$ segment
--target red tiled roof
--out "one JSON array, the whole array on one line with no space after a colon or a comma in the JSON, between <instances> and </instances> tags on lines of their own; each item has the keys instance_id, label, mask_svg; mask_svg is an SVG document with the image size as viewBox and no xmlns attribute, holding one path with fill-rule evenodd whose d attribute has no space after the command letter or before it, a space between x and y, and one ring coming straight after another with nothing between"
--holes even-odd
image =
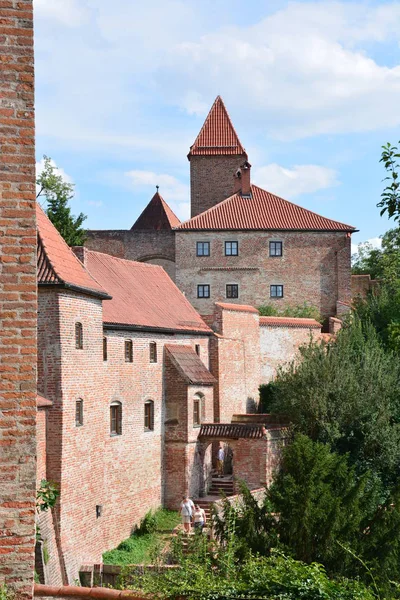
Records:
<instances>
[{"instance_id":1,"label":"red tiled roof","mask_svg":"<svg viewBox=\"0 0 400 600\"><path fill-rule=\"evenodd\" d=\"M194 331L207 334L212 332L202 320L200 316L176 286L161 266L154 265L117 258L106 254L87 250L85 264L88 270L112 294L112 299L103 304L103 319L104 323L129 327L151 329L158 328L176 331Z\"/></svg>"},{"instance_id":2,"label":"red tiled roof","mask_svg":"<svg viewBox=\"0 0 400 600\"><path fill-rule=\"evenodd\" d=\"M87 271L84 266L78 259L46 215L37 202L36 211L38 235L38 250L37 265L38 271L37 276L39 284L59 284L74 288L106 298L109 297L106 291Z\"/></svg>"},{"instance_id":3,"label":"red tiled roof","mask_svg":"<svg viewBox=\"0 0 400 600\"><path fill-rule=\"evenodd\" d=\"M49 407L53 405L53 402L47 399L40 395L37 395L36 402L37 409L38 408L42 408Z\"/></svg>"},{"instance_id":4,"label":"red tiled roof","mask_svg":"<svg viewBox=\"0 0 400 600\"><path fill-rule=\"evenodd\" d=\"M260 326L273 327L286 327L309 328L316 328L321 329L321 324L314 319L310 318L298 318L284 317L270 316L268 317L260 317Z\"/></svg>"},{"instance_id":5,"label":"red tiled roof","mask_svg":"<svg viewBox=\"0 0 400 600\"><path fill-rule=\"evenodd\" d=\"M235 194L204 212L181 224L177 229L182 230L301 230L324 231L355 231L354 227L326 218L292 203L252 184L251 189L251 197L244 197L239 193Z\"/></svg>"},{"instance_id":6,"label":"red tiled roof","mask_svg":"<svg viewBox=\"0 0 400 600\"><path fill-rule=\"evenodd\" d=\"M244 305L225 303L217 302L216 305L217 306L221 307L226 310L229 310L243 312L248 312L257 313L258 315L258 310L255 308L249 305Z\"/></svg>"},{"instance_id":7,"label":"red tiled roof","mask_svg":"<svg viewBox=\"0 0 400 600\"><path fill-rule=\"evenodd\" d=\"M234 128L224 104L220 96L217 97L194 143L191 147L188 157L195 155L239 155L243 154L247 156L246 152L241 143Z\"/></svg>"},{"instance_id":8,"label":"red tiled roof","mask_svg":"<svg viewBox=\"0 0 400 600\"><path fill-rule=\"evenodd\" d=\"M191 346L181 345L176 345L168 344L165 347L172 359L173 363L180 373L189 384L208 385L213 385L216 381L215 377L210 373Z\"/></svg>"},{"instance_id":9,"label":"red tiled roof","mask_svg":"<svg viewBox=\"0 0 400 600\"><path fill-rule=\"evenodd\" d=\"M136 221L130 230L169 230L180 225L180 221L176 216L168 205L157 191Z\"/></svg>"}]
</instances>

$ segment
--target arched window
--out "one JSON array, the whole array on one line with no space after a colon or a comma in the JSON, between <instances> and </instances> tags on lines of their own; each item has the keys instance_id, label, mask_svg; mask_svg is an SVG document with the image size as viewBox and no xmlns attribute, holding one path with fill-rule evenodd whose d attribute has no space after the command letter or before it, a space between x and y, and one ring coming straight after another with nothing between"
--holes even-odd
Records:
<instances>
[{"instance_id":1,"label":"arched window","mask_svg":"<svg viewBox=\"0 0 400 600\"><path fill-rule=\"evenodd\" d=\"M107 361L108 357L107 352L107 337L104 336L103 339L103 361Z\"/></svg>"},{"instance_id":2,"label":"arched window","mask_svg":"<svg viewBox=\"0 0 400 600\"><path fill-rule=\"evenodd\" d=\"M83 330L82 323L76 321L75 326L75 343L76 349L83 349Z\"/></svg>"},{"instance_id":3,"label":"arched window","mask_svg":"<svg viewBox=\"0 0 400 600\"><path fill-rule=\"evenodd\" d=\"M204 396L199 393L194 396L193 403L193 427L199 427L205 419L205 405Z\"/></svg>"},{"instance_id":4,"label":"arched window","mask_svg":"<svg viewBox=\"0 0 400 600\"><path fill-rule=\"evenodd\" d=\"M154 430L154 403L152 400L148 400L145 402L144 409L144 428L146 431L150 431Z\"/></svg>"},{"instance_id":5,"label":"arched window","mask_svg":"<svg viewBox=\"0 0 400 600\"><path fill-rule=\"evenodd\" d=\"M150 342L149 346L150 358L150 363L157 363L157 346L156 342Z\"/></svg>"},{"instance_id":6,"label":"arched window","mask_svg":"<svg viewBox=\"0 0 400 600\"><path fill-rule=\"evenodd\" d=\"M76 401L75 421L75 425L78 426L82 426L83 424L83 401L84 400L80 399Z\"/></svg>"},{"instance_id":7,"label":"arched window","mask_svg":"<svg viewBox=\"0 0 400 600\"><path fill-rule=\"evenodd\" d=\"M117 401L111 403L110 408L110 435L122 435L122 404Z\"/></svg>"},{"instance_id":8,"label":"arched window","mask_svg":"<svg viewBox=\"0 0 400 600\"><path fill-rule=\"evenodd\" d=\"M125 362L133 362L133 345L132 340L125 340Z\"/></svg>"}]
</instances>

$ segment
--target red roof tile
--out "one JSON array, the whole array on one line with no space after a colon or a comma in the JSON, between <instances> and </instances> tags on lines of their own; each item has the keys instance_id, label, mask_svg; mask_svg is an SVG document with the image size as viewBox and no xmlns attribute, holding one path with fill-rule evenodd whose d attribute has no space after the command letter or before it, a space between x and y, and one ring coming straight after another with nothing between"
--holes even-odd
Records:
<instances>
[{"instance_id":1,"label":"red roof tile","mask_svg":"<svg viewBox=\"0 0 400 600\"><path fill-rule=\"evenodd\" d=\"M157 191L136 221L130 230L169 230L180 225L180 221L176 216L168 205Z\"/></svg>"},{"instance_id":2,"label":"red roof tile","mask_svg":"<svg viewBox=\"0 0 400 600\"><path fill-rule=\"evenodd\" d=\"M216 305L217 306L221 307L226 310L236 311L241 312L248 312L257 313L258 315L258 310L255 308L249 305L244 305L225 303L217 302Z\"/></svg>"},{"instance_id":3,"label":"red roof tile","mask_svg":"<svg viewBox=\"0 0 400 600\"><path fill-rule=\"evenodd\" d=\"M203 321L200 316L176 286L161 266L121 259L105 254L87 250L85 264L88 270L112 295L112 299L103 304L103 319L104 323L130 327L151 329L158 328L174 331L194 331L211 335L211 330Z\"/></svg>"},{"instance_id":4,"label":"red roof tile","mask_svg":"<svg viewBox=\"0 0 400 600\"><path fill-rule=\"evenodd\" d=\"M37 409L38 408L44 408L49 407L53 405L53 402L47 399L40 395L37 395L36 402Z\"/></svg>"},{"instance_id":5,"label":"red roof tile","mask_svg":"<svg viewBox=\"0 0 400 600\"><path fill-rule=\"evenodd\" d=\"M182 230L300 230L323 231L355 231L354 227L326 218L292 203L252 184L251 189L251 197L244 197L239 193L235 194L204 212L181 224L177 229Z\"/></svg>"},{"instance_id":6,"label":"red roof tile","mask_svg":"<svg viewBox=\"0 0 400 600\"><path fill-rule=\"evenodd\" d=\"M242 154L247 155L239 139L231 121L225 106L220 96L218 96L213 104L200 132L190 150L188 157L195 155L240 155Z\"/></svg>"},{"instance_id":7,"label":"red roof tile","mask_svg":"<svg viewBox=\"0 0 400 600\"><path fill-rule=\"evenodd\" d=\"M210 373L191 346L181 345L174 345L170 344L165 346L166 350L170 354L173 363L180 373L189 384L208 385L213 385L216 381L215 377Z\"/></svg>"},{"instance_id":8,"label":"red roof tile","mask_svg":"<svg viewBox=\"0 0 400 600\"><path fill-rule=\"evenodd\" d=\"M77 288L88 293L98 295L105 298L109 297L106 291L87 271L84 266L78 259L46 215L37 202L36 211L38 235L38 284L59 284L69 287Z\"/></svg>"},{"instance_id":9,"label":"red roof tile","mask_svg":"<svg viewBox=\"0 0 400 600\"><path fill-rule=\"evenodd\" d=\"M273 327L315 328L321 329L321 324L314 319L308 318L299 318L283 317L271 316L269 317L260 317L260 326Z\"/></svg>"}]
</instances>

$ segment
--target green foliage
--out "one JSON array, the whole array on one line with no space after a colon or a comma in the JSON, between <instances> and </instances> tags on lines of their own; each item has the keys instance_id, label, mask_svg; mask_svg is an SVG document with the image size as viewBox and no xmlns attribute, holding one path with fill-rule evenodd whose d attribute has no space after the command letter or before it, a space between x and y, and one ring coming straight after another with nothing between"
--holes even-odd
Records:
<instances>
[{"instance_id":1,"label":"green foliage","mask_svg":"<svg viewBox=\"0 0 400 600\"><path fill-rule=\"evenodd\" d=\"M395 228L387 231L382 237L382 248L375 248L368 242L359 245L357 253L352 257L353 261L353 265L352 270L353 274L370 274L372 279L381 279L387 283L393 283L400 279L400 228Z\"/></svg>"},{"instance_id":2,"label":"green foliage","mask_svg":"<svg viewBox=\"0 0 400 600\"><path fill-rule=\"evenodd\" d=\"M69 246L79 245L83 245L86 238L86 233L82 226L87 217L82 212L76 217L71 214L71 208L67 205L74 195L74 185L64 181L62 176L54 165L49 157L44 156L44 169L37 179L36 183L39 187L37 198L44 196L47 203L47 207L46 211L47 215Z\"/></svg>"},{"instance_id":3,"label":"green foliage","mask_svg":"<svg viewBox=\"0 0 400 600\"><path fill-rule=\"evenodd\" d=\"M13 600L17 597L16 596L15 592L11 588L4 584L0 584L0 600Z\"/></svg>"},{"instance_id":4,"label":"green foliage","mask_svg":"<svg viewBox=\"0 0 400 600\"><path fill-rule=\"evenodd\" d=\"M46 544L44 542L43 547L43 559L44 565L47 565L50 559L50 556L49 551Z\"/></svg>"},{"instance_id":5,"label":"green foliage","mask_svg":"<svg viewBox=\"0 0 400 600\"><path fill-rule=\"evenodd\" d=\"M271 383L259 385L261 386L259 388L260 396L258 408L258 412L263 414L270 413L276 401L276 390L274 382L269 382Z\"/></svg>"},{"instance_id":6,"label":"green foliage","mask_svg":"<svg viewBox=\"0 0 400 600\"><path fill-rule=\"evenodd\" d=\"M274 382L274 400L271 410L276 413L286 415L297 431L304 433L314 440L327 443L340 454L349 453L351 463L362 473L369 469L386 486L390 486L398 479L400 460L400 366L398 358L393 354L385 351L374 328L369 324L364 325L356 317L351 324L340 331L335 342L328 345L311 343L301 348L299 357L285 370L280 369Z\"/></svg>"},{"instance_id":7,"label":"green foliage","mask_svg":"<svg viewBox=\"0 0 400 600\"><path fill-rule=\"evenodd\" d=\"M43 479L41 481L39 489L37 490L36 505L38 512L46 511L50 508L54 507L58 497L60 493L58 489L56 484Z\"/></svg>"},{"instance_id":8,"label":"green foliage","mask_svg":"<svg viewBox=\"0 0 400 600\"><path fill-rule=\"evenodd\" d=\"M157 528L157 519L155 515L150 511L146 513L146 514L140 522L139 526L136 526L134 530L135 535L140 537L144 535L154 533Z\"/></svg>"},{"instance_id":9,"label":"green foliage","mask_svg":"<svg viewBox=\"0 0 400 600\"><path fill-rule=\"evenodd\" d=\"M354 300L354 312L361 322L371 322L385 348L399 353L399 334L400 312L400 285L384 283L379 287L378 293L370 294L366 300L358 299Z\"/></svg>"},{"instance_id":10,"label":"green foliage","mask_svg":"<svg viewBox=\"0 0 400 600\"><path fill-rule=\"evenodd\" d=\"M258 307L261 316L278 316L300 318L311 318L316 320L322 323L322 318L317 308L316 307L305 302L303 305L290 306L280 309L272 304L266 304Z\"/></svg>"},{"instance_id":11,"label":"green foliage","mask_svg":"<svg viewBox=\"0 0 400 600\"><path fill-rule=\"evenodd\" d=\"M307 565L284 555L275 550L270 557L264 557L249 555L245 560L230 562L225 558L232 555L228 544L221 552L214 546L209 546L204 538L198 536L198 546L195 552L182 557L180 568L154 574L134 575L128 571L122 581L123 587L127 587L164 598L185 598L197 600L227 600L239 598L257 598L289 600L373 600L375 595L359 582L344 579L338 580L330 579L321 565L315 564ZM235 546L235 539L230 542Z\"/></svg>"},{"instance_id":12,"label":"green foliage","mask_svg":"<svg viewBox=\"0 0 400 600\"><path fill-rule=\"evenodd\" d=\"M103 554L103 562L106 564L121 565L153 563L164 547L167 541L165 533L173 530L180 521L180 517L177 512L164 509L159 509L153 514L149 513L142 520L139 528L135 530L129 538L121 542L117 548ZM151 524L151 528L153 525L155 521L155 529L151 532L143 530ZM147 518L149 514L152 518Z\"/></svg>"},{"instance_id":13,"label":"green foliage","mask_svg":"<svg viewBox=\"0 0 400 600\"><path fill-rule=\"evenodd\" d=\"M396 222L400 217L400 200L398 175L399 165L397 161L400 157L397 147L388 143L382 147L382 153L380 161L383 163L388 175L384 180L388 182L381 196L381 201L376 205L382 209L380 213L381 217L386 211L389 218L393 217Z\"/></svg>"}]
</instances>

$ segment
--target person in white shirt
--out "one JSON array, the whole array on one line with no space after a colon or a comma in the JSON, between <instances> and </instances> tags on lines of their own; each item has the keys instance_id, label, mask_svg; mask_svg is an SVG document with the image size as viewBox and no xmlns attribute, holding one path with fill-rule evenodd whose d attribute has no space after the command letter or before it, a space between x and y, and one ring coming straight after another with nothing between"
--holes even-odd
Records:
<instances>
[{"instance_id":1,"label":"person in white shirt","mask_svg":"<svg viewBox=\"0 0 400 600\"><path fill-rule=\"evenodd\" d=\"M194 510L195 509L193 501L187 496L184 496L180 506L180 512L182 519L183 526L186 533L190 532L191 523Z\"/></svg>"},{"instance_id":2,"label":"person in white shirt","mask_svg":"<svg viewBox=\"0 0 400 600\"><path fill-rule=\"evenodd\" d=\"M217 457L217 472L219 477L223 477L224 471L224 461L225 455L224 450L222 446L220 446L218 450Z\"/></svg>"}]
</instances>

